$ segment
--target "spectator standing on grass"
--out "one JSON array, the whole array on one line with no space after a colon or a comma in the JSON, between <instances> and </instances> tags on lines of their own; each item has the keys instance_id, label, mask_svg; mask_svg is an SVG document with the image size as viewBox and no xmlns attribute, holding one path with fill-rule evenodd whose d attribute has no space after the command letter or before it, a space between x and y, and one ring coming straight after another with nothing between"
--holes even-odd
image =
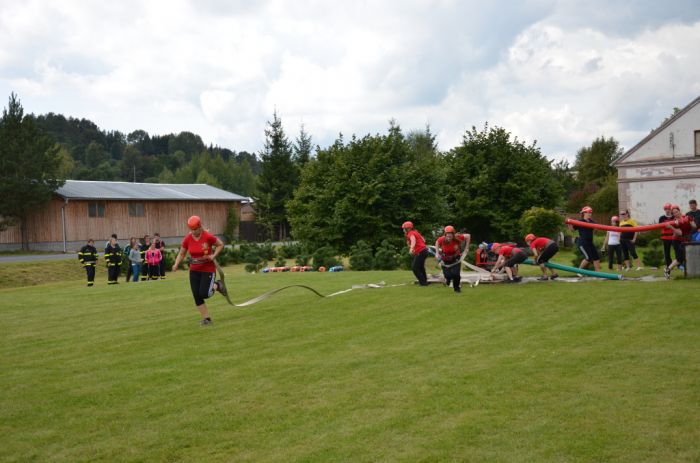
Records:
<instances>
[{"instance_id":1,"label":"spectator standing on grass","mask_svg":"<svg viewBox=\"0 0 700 463\"><path fill-rule=\"evenodd\" d=\"M455 292L461 292L461 261L462 254L468 252L471 236L468 234L457 234L453 226L448 225L444 229L444 235L438 238L435 245L436 260L441 263L446 286L450 286L451 282Z\"/></svg>"},{"instance_id":2,"label":"spectator standing on grass","mask_svg":"<svg viewBox=\"0 0 700 463\"><path fill-rule=\"evenodd\" d=\"M583 259L580 264L579 268L585 269L592 261L595 271L600 271L600 258L593 241L593 234L594 230L590 228L574 226L568 226L573 230L578 230L579 236L577 240L577 245L583 256ZM581 221L593 224L597 223L591 219L593 210L590 206L584 206L581 211Z\"/></svg>"},{"instance_id":3,"label":"spectator standing on grass","mask_svg":"<svg viewBox=\"0 0 700 463\"><path fill-rule=\"evenodd\" d=\"M108 284L118 284L118 277L120 272L123 255L122 250L117 242L116 235L112 235L111 239L105 249L105 261L107 265L108 275Z\"/></svg>"},{"instance_id":4,"label":"spectator standing on grass","mask_svg":"<svg viewBox=\"0 0 700 463\"><path fill-rule=\"evenodd\" d=\"M690 210L685 214L696 224L696 228L700 228L700 211L697 207L697 202L694 198L689 201L689 206Z\"/></svg>"},{"instance_id":5,"label":"spectator standing on grass","mask_svg":"<svg viewBox=\"0 0 700 463\"><path fill-rule=\"evenodd\" d=\"M203 229L201 219L197 216L193 216L188 219L187 225L191 231L183 240L171 271L176 272L180 264L189 251L190 257L190 284L195 303L202 317L201 326L211 325L212 321L204 299L210 298L217 289L222 295L227 296L227 291L223 281L215 281L216 269L214 260L224 248L221 240Z\"/></svg>"},{"instance_id":6,"label":"spectator standing on grass","mask_svg":"<svg viewBox=\"0 0 700 463\"><path fill-rule=\"evenodd\" d=\"M79 262L84 266L87 276L87 286L92 287L94 283L95 274L98 257L97 251L94 245L94 240L91 238L87 240L87 244L79 250L78 255Z\"/></svg>"},{"instance_id":7,"label":"spectator standing on grass","mask_svg":"<svg viewBox=\"0 0 700 463\"><path fill-rule=\"evenodd\" d=\"M620 241L621 233L616 231L607 231L605 239L601 251L606 250L607 247L608 257L608 267L611 271L613 268L613 261L616 257L618 272L622 270L622 251ZM620 227L620 221L618 216L613 216L611 219L611 226Z\"/></svg>"},{"instance_id":8,"label":"spectator standing on grass","mask_svg":"<svg viewBox=\"0 0 700 463\"><path fill-rule=\"evenodd\" d=\"M623 255L625 270L631 270L632 266L632 259L634 259L636 263L636 271L642 270L640 259L636 251L636 241L638 234L637 232L622 232L620 235L620 243ZM620 223L620 227L637 227L638 225L637 221L632 218L628 209L619 213Z\"/></svg>"},{"instance_id":9,"label":"spectator standing on grass","mask_svg":"<svg viewBox=\"0 0 700 463\"><path fill-rule=\"evenodd\" d=\"M139 243L136 238L132 238L131 241L130 246L127 248L130 265L129 266L130 272L133 276L133 282L138 282L140 273L141 273L142 263Z\"/></svg>"},{"instance_id":10,"label":"spectator standing on grass","mask_svg":"<svg viewBox=\"0 0 700 463\"><path fill-rule=\"evenodd\" d=\"M156 244L155 241L151 243L150 248L146 252L146 260L148 271L148 280L155 280L159 279L160 273L160 266L163 258L160 250L156 248Z\"/></svg>"},{"instance_id":11,"label":"spectator standing on grass","mask_svg":"<svg viewBox=\"0 0 700 463\"><path fill-rule=\"evenodd\" d=\"M143 237L142 242L140 246L141 257L143 266L146 266L146 253L149 249L151 244L151 239L148 234ZM144 270L148 267L145 267L141 274L141 281L146 281L148 278L148 272Z\"/></svg>"},{"instance_id":12,"label":"spectator standing on grass","mask_svg":"<svg viewBox=\"0 0 700 463\"><path fill-rule=\"evenodd\" d=\"M132 262L130 254L135 245L138 249L138 241L135 237L131 237L129 244L124 250L124 257L127 262L129 262L127 269L126 282L128 283L131 279L133 272ZM133 280L136 281L138 280Z\"/></svg>"},{"instance_id":13,"label":"spectator standing on grass","mask_svg":"<svg viewBox=\"0 0 700 463\"><path fill-rule=\"evenodd\" d=\"M688 242L693 231L697 230L697 226L688 216L684 216L681 211L680 206L673 204L672 209L673 220L668 222L668 227L672 228L673 238L672 244L676 257L666 269L664 273L668 280L670 277L670 273L673 269L682 265L685 263L685 251L682 243Z\"/></svg>"},{"instance_id":14,"label":"spectator standing on grass","mask_svg":"<svg viewBox=\"0 0 700 463\"><path fill-rule=\"evenodd\" d=\"M540 268L543 275L537 279L543 281L548 280L546 263L559 251L559 247L555 241L544 237L537 237L533 234L528 234L525 238L525 242L529 245L533 252L535 262ZM553 280L560 276L550 268L551 279Z\"/></svg>"},{"instance_id":15,"label":"spectator standing on grass","mask_svg":"<svg viewBox=\"0 0 700 463\"><path fill-rule=\"evenodd\" d=\"M665 265L664 268L664 274L668 280L670 277L669 268L672 262L671 253L672 249L676 250L676 260L678 257L678 252L674 244L674 233L672 227L667 227L662 229L660 238L663 244L664 260ZM659 217L658 223L664 223L673 221L672 204L670 203L665 203L663 207L665 214Z\"/></svg>"},{"instance_id":16,"label":"spectator standing on grass","mask_svg":"<svg viewBox=\"0 0 700 463\"><path fill-rule=\"evenodd\" d=\"M157 231L154 235L154 241L156 245L156 249L160 250L162 257L159 270L160 279L165 279L165 246L166 248L165 242L161 239L160 235Z\"/></svg>"},{"instance_id":17,"label":"spectator standing on grass","mask_svg":"<svg viewBox=\"0 0 700 463\"><path fill-rule=\"evenodd\" d=\"M425 261L430 254L422 236L414 227L412 221L407 221L403 223L402 228L405 234L406 242L410 253L413 257L412 270L418 281L421 286L428 286L427 275L425 269Z\"/></svg>"}]
</instances>

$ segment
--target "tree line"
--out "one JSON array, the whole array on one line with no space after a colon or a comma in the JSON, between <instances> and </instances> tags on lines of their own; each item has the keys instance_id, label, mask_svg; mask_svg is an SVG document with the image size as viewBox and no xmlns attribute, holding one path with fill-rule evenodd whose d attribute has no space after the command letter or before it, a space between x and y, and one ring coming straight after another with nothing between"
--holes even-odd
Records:
<instances>
[{"instance_id":1,"label":"tree line","mask_svg":"<svg viewBox=\"0 0 700 463\"><path fill-rule=\"evenodd\" d=\"M344 253L360 239L376 249L384 242L400 245L400 223L409 218L429 233L448 223L467 230L478 239L511 239L517 235L519 222L524 212L533 207L574 211L587 202L600 212L613 212L617 207L616 177L611 162L622 153L618 141L602 136L579 150L574 163L548 161L535 143L525 144L500 126L467 129L459 146L446 151L439 150L430 127L404 132L396 121L390 121L386 132L346 138L341 133L329 147L313 146L311 135L302 127L293 141L286 134L280 116L275 112L264 130L264 148L257 154L204 144L200 136L190 132L154 136L141 129L128 134L102 130L93 122L52 113L37 116L25 114L17 96L12 94L0 120L0 193L5 199L0 207L1 225L22 219L30 204L40 204L66 179L176 183L206 183L242 195L254 197L257 217L272 240L294 238L312 246L331 246Z\"/></svg>"}]
</instances>

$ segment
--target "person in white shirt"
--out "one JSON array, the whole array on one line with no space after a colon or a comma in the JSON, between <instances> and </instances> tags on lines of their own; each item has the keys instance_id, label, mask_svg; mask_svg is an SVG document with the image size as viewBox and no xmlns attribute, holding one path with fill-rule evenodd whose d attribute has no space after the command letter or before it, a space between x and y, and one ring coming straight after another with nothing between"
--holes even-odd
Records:
<instances>
[{"instance_id":1,"label":"person in white shirt","mask_svg":"<svg viewBox=\"0 0 700 463\"><path fill-rule=\"evenodd\" d=\"M604 243L601 251L605 251L607 247L608 257L608 267L611 271L613 268L613 260L616 256L618 272L622 270L622 250L620 238L621 234L620 232L611 231L607 231ZM611 219L611 225L618 227L620 226L620 221L618 216L613 216Z\"/></svg>"}]
</instances>

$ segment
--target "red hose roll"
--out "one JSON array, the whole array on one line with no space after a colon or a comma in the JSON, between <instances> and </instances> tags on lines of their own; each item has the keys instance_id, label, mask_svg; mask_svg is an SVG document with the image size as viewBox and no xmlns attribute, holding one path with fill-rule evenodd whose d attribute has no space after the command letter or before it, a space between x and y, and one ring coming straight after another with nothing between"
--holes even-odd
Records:
<instances>
[{"instance_id":1,"label":"red hose roll","mask_svg":"<svg viewBox=\"0 0 700 463\"><path fill-rule=\"evenodd\" d=\"M642 232L665 228L673 222L667 222L635 227L626 227L612 226L594 223L590 223L567 218L564 222L568 225L574 225L579 227L596 229L598 230L622 232Z\"/></svg>"}]
</instances>

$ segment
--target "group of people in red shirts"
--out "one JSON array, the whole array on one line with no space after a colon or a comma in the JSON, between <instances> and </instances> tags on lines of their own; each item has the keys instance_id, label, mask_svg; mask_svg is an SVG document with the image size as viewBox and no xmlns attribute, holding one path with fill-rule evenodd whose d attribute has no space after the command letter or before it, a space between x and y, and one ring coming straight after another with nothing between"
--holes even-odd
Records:
<instances>
[{"instance_id":1,"label":"group of people in red shirts","mask_svg":"<svg viewBox=\"0 0 700 463\"><path fill-rule=\"evenodd\" d=\"M696 200L690 200L690 212L684 215L679 206L668 203L664 205L665 214L659 218L659 223L667 223L667 227L662 229L661 238L663 244L665 264L664 275L669 279L672 270L684 264L685 258L683 243L689 241L692 234L698 231L700 216ZM465 233L456 233L454 226L448 225L436 242L434 255L438 263L442 268L445 284L454 288L455 292L460 292L460 271L461 263L468 252L471 236ZM527 259L528 253L517 245L510 243L481 243L478 250L479 255L496 254L497 258L491 271L497 272L503 269L507 276L506 283L521 281L517 271L518 265ZM413 222L407 221L402 226L410 252L413 257L412 270L421 286L428 285L424 262L431 253L422 236L414 227ZM641 269L634 245L635 233L608 232L606 235L604 246L609 252L609 268L612 268L614 254L618 257L618 267L622 270L622 255L624 254L626 270L631 268L630 259L636 259L637 269ZM540 267L542 274L540 280L556 279L559 275L545 265L559 250L557 243L551 239L528 234L525 239L533 254L535 263ZM572 230L578 230L577 245L583 257L579 268L585 268L592 263L595 271L600 271L600 258L593 241L593 228L571 226ZM614 226L631 227L638 225L629 216L629 211L622 211L619 216L612 217L611 222ZM581 209L581 222L596 223L591 218L593 210L589 205ZM675 259L671 258L671 250L675 253Z\"/></svg>"},{"instance_id":2,"label":"group of people in red shirts","mask_svg":"<svg viewBox=\"0 0 700 463\"><path fill-rule=\"evenodd\" d=\"M434 254L438 263L442 268L445 283L448 287L452 286L455 292L461 292L461 265L468 251L471 240L471 235L466 233L457 233L453 226L449 225L444 228L443 235L436 240ZM498 259L493 266L492 272L497 272L504 268L507 277L506 282L512 283L520 281L517 271L517 265L525 261L528 256L526 252L514 244L491 243L487 248L480 245L481 249L498 255ZM402 226L410 253L413 257L412 270L418 281L419 286L428 286L427 275L425 269L425 260L430 256L430 251L423 237L414 227L413 222L407 221ZM545 265L559 250L558 246L555 241L543 237L539 238L532 234L528 234L525 239L532 250L536 264L540 266L542 273L541 280L553 279L559 277L552 269L548 278Z\"/></svg>"}]
</instances>

